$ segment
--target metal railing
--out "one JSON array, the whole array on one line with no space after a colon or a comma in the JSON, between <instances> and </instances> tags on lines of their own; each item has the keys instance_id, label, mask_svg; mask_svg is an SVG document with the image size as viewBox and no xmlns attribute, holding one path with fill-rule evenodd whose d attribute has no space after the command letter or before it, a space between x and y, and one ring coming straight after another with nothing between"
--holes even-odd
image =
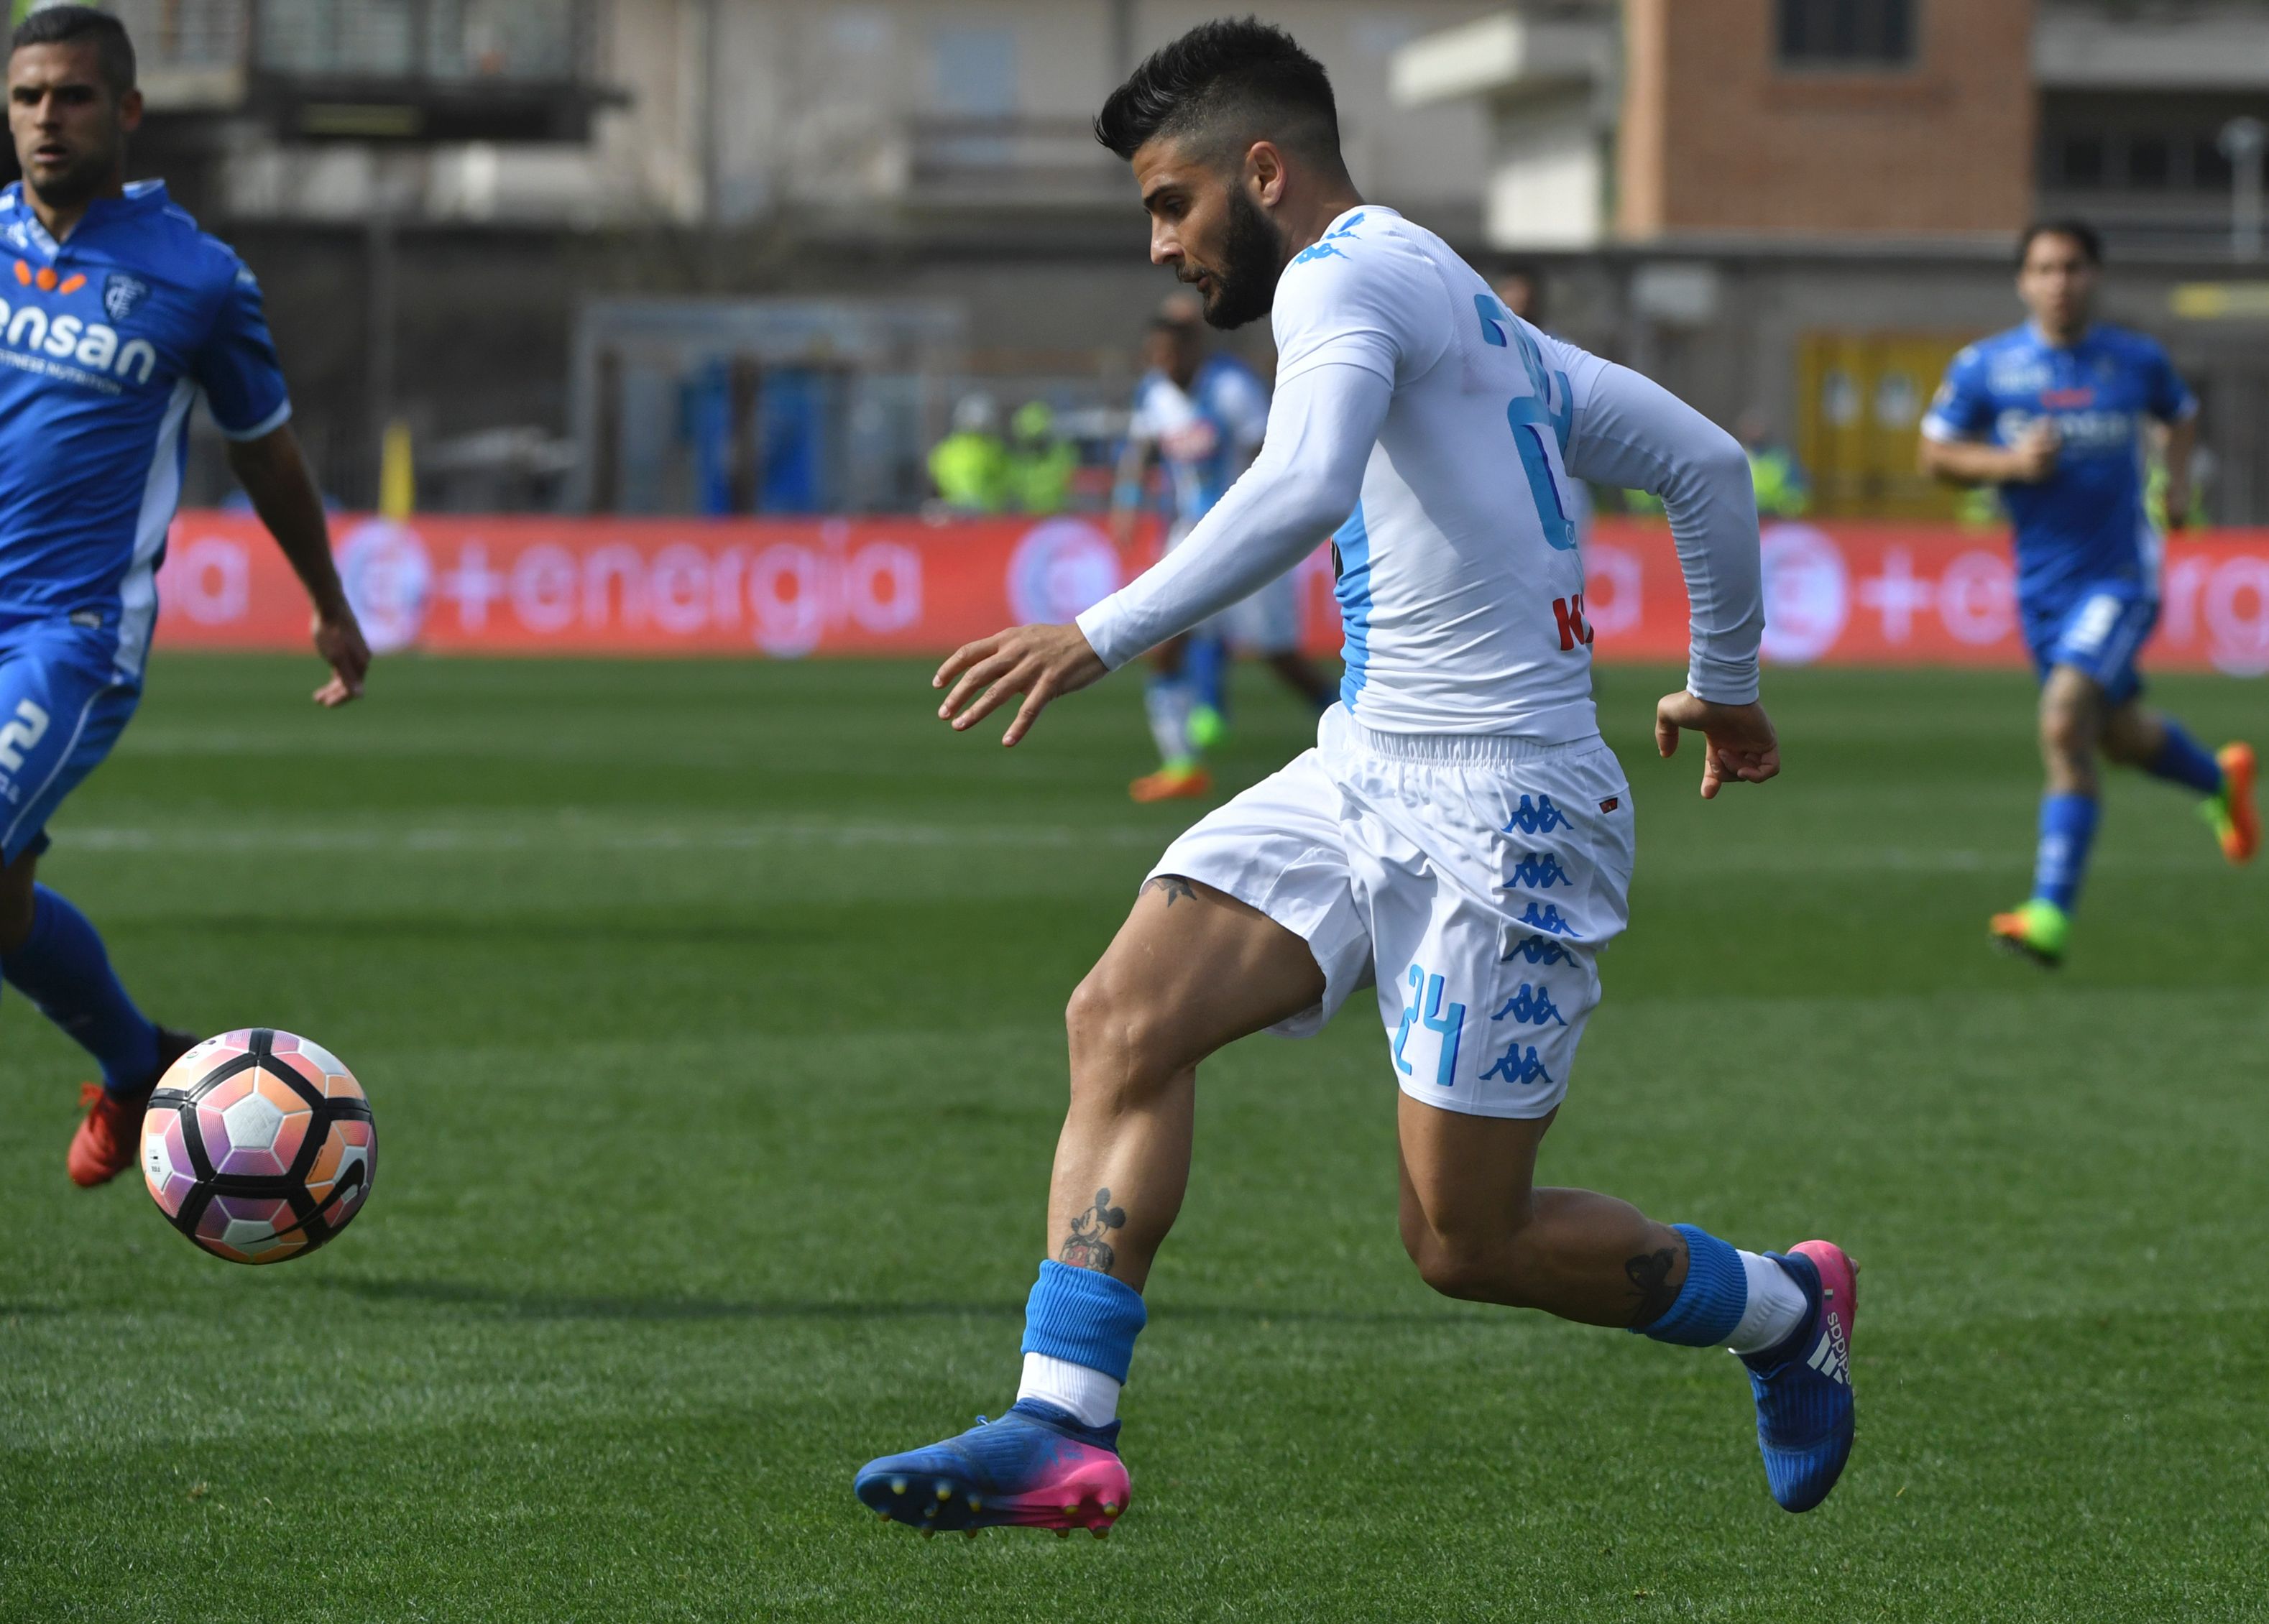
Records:
<instances>
[{"instance_id":1,"label":"metal railing","mask_svg":"<svg viewBox=\"0 0 2269 1624\"><path fill-rule=\"evenodd\" d=\"M909 190L916 196L977 196L991 202L1036 203L1123 201L1127 183L1123 166L1096 141L1090 122L1079 117L948 115L917 115L906 124Z\"/></svg>"},{"instance_id":2,"label":"metal railing","mask_svg":"<svg viewBox=\"0 0 2269 1624\"><path fill-rule=\"evenodd\" d=\"M557 83L585 79L592 70L595 34L595 0L109 0L108 7L129 28L145 78L188 70L235 70L285 78Z\"/></svg>"}]
</instances>

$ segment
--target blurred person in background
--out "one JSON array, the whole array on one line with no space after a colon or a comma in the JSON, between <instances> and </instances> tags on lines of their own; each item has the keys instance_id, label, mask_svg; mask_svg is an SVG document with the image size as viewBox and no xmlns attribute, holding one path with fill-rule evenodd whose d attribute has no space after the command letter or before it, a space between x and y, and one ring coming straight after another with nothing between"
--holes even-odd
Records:
<instances>
[{"instance_id":1,"label":"blurred person in background","mask_svg":"<svg viewBox=\"0 0 2269 1624\"><path fill-rule=\"evenodd\" d=\"M933 448L928 465L941 503L950 512L966 514L992 514L1002 512L1008 505L1009 484L1009 449L999 434L999 409L992 395L974 391L958 401L953 413L953 432Z\"/></svg>"},{"instance_id":2,"label":"blurred person in background","mask_svg":"<svg viewBox=\"0 0 2269 1624\"><path fill-rule=\"evenodd\" d=\"M1769 420L1762 410L1753 408L1742 413L1735 424L1735 435L1747 454L1760 515L1765 518L1797 518L1809 510L1808 482L1792 453L1772 438Z\"/></svg>"},{"instance_id":3,"label":"blurred person in background","mask_svg":"<svg viewBox=\"0 0 2269 1624\"><path fill-rule=\"evenodd\" d=\"M2255 753L2243 742L2210 753L2177 720L2143 705L2137 653L2158 619L2162 540L2146 513L2144 469L2154 427L2164 430L2168 513L2186 517L2198 402L2152 338L2094 320L2102 255L2097 233L2083 222L2064 219L2028 227L2019 245L2017 290L2031 320L1956 354L1923 423L1918 459L1922 471L1950 483L1995 485L2013 523L2021 624L2042 683L2037 724L2045 771L2032 897L1988 924L1993 941L2048 967L2061 963L2099 816L2098 755L2188 789L2199 799L2228 861L2249 861L2259 840L2252 795Z\"/></svg>"},{"instance_id":4,"label":"blurred person in background","mask_svg":"<svg viewBox=\"0 0 2269 1624\"><path fill-rule=\"evenodd\" d=\"M1005 451L1005 483L1009 506L1019 513L1038 515L1060 513L1068 506L1073 478L1080 463L1076 446L1058 433L1054 411L1046 402L1035 400L1020 406L1011 417L1009 439Z\"/></svg>"},{"instance_id":5,"label":"blurred person in background","mask_svg":"<svg viewBox=\"0 0 2269 1624\"><path fill-rule=\"evenodd\" d=\"M1164 550L1171 551L1236 480L1260 449L1267 429L1268 392L1251 369L1231 355L1207 353L1201 305L1194 296L1179 292L1164 302L1145 339L1147 370L1137 388L1134 416L1114 484L1112 514L1114 533L1122 544L1132 539L1149 471L1154 461L1166 471L1169 524ZM1155 652L1145 705L1162 764L1129 786L1131 797L1141 802L1206 795L1212 785L1201 757L1226 734L1226 668L1231 647L1260 654L1285 682L1321 712L1337 697L1330 679L1300 652L1297 580L1289 573Z\"/></svg>"},{"instance_id":6,"label":"blurred person in background","mask_svg":"<svg viewBox=\"0 0 2269 1624\"><path fill-rule=\"evenodd\" d=\"M0 369L0 429L11 454L0 461L0 976L98 1060L103 1079L83 1087L85 1115L67 1150L67 1173L80 1186L105 1184L138 1160L140 1124L157 1081L196 1038L152 1022L124 989L91 921L35 876L51 818L63 799L106 758L138 705L157 608L156 576L180 492L189 417L201 400L228 441L228 462L313 601L313 644L333 674L313 697L331 708L360 696L371 655L333 564L322 500L290 425L292 407L254 276L231 249L201 231L157 181L125 183L127 144L143 117L133 47L122 25L92 8L64 4L33 11L14 28L7 71L10 129L24 180L0 193L0 256L13 260L12 310Z\"/></svg>"}]
</instances>

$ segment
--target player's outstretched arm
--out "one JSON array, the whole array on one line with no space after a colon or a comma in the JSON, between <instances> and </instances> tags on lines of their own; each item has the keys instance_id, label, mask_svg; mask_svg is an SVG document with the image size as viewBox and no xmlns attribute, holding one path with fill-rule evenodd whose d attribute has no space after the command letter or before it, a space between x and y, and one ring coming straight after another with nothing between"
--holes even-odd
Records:
<instances>
[{"instance_id":1,"label":"player's outstretched arm","mask_svg":"<svg viewBox=\"0 0 2269 1624\"><path fill-rule=\"evenodd\" d=\"M228 461L262 520L274 536L307 593L314 609L312 635L316 652L334 674L313 696L317 703L332 709L361 697L372 657L331 557L328 526L319 491L289 424L255 439L229 443Z\"/></svg>"},{"instance_id":2,"label":"player's outstretched arm","mask_svg":"<svg viewBox=\"0 0 2269 1624\"><path fill-rule=\"evenodd\" d=\"M1024 699L1003 734L1002 744L1011 748L1024 736L1046 705L1059 696L1089 686L1108 672L1077 625L1034 624L1013 628L964 646L949 657L933 677L934 689L953 684L937 713L957 731L965 731L1016 695Z\"/></svg>"},{"instance_id":3,"label":"player's outstretched arm","mask_svg":"<svg viewBox=\"0 0 2269 1624\"><path fill-rule=\"evenodd\" d=\"M1174 551L1068 626L1031 625L1010 629L956 650L933 677L933 688L951 687L938 714L963 731L1019 693L1024 697L1001 742L1013 747L1053 698L1085 686L1265 585L1295 565L1345 520L1359 498L1363 471L1391 402L1390 380L1356 365L1325 363L1279 388L1260 455Z\"/></svg>"}]
</instances>

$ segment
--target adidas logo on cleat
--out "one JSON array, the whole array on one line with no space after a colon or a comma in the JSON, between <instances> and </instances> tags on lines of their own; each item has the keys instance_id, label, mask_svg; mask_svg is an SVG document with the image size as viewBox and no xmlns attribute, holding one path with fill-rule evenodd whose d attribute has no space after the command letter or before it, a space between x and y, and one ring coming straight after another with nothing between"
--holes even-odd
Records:
<instances>
[{"instance_id":1,"label":"adidas logo on cleat","mask_svg":"<svg viewBox=\"0 0 2269 1624\"><path fill-rule=\"evenodd\" d=\"M1807 1359L1806 1363L1820 1374L1844 1386L1850 1386L1847 1350L1840 1321L1834 1315L1823 1313L1823 1331L1819 1343Z\"/></svg>"}]
</instances>

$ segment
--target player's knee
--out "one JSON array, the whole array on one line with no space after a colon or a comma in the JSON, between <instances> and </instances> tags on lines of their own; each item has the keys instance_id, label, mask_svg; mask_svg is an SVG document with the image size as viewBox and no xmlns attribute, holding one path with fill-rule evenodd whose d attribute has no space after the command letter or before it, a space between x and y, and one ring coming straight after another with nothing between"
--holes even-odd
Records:
<instances>
[{"instance_id":1,"label":"player's knee","mask_svg":"<svg viewBox=\"0 0 2269 1624\"><path fill-rule=\"evenodd\" d=\"M2089 720L2081 705L2053 701L2044 705L2040 716L2041 740L2046 751L2070 761L2084 762L2092 753L2095 742Z\"/></svg>"},{"instance_id":2,"label":"player's knee","mask_svg":"<svg viewBox=\"0 0 2269 1624\"><path fill-rule=\"evenodd\" d=\"M28 881L19 885L14 882L14 875L0 874L0 952L4 952L22 943L29 935L33 920L35 900L33 890Z\"/></svg>"},{"instance_id":3,"label":"player's knee","mask_svg":"<svg viewBox=\"0 0 2269 1624\"><path fill-rule=\"evenodd\" d=\"M1520 1297L1518 1266L1503 1237L1446 1233L1423 1222L1406 1220L1401 1231L1405 1248L1423 1281L1436 1293L1455 1299L1519 1305Z\"/></svg>"},{"instance_id":4,"label":"player's knee","mask_svg":"<svg viewBox=\"0 0 2269 1624\"><path fill-rule=\"evenodd\" d=\"M1134 985L1106 960L1094 968L1075 990L1066 1009L1074 1091L1137 1089L1163 1081L1173 1069L1165 1052L1170 1014Z\"/></svg>"}]
</instances>

